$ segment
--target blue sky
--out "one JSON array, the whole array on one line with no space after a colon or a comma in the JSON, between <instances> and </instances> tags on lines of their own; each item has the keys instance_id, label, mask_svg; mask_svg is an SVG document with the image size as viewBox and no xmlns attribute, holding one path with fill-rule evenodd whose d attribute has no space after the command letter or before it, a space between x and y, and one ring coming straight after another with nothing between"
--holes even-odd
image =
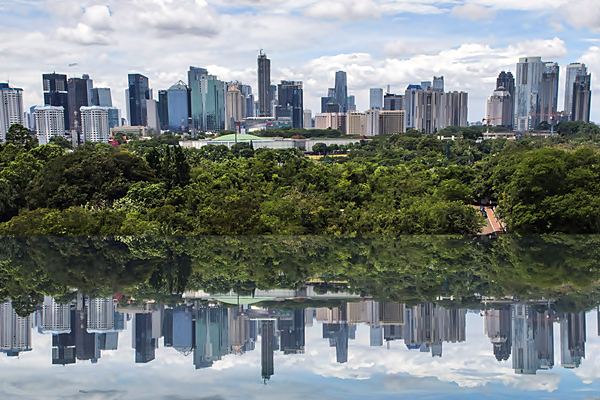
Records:
<instances>
[{"instance_id":1,"label":"blue sky","mask_svg":"<svg viewBox=\"0 0 600 400\"><path fill-rule=\"evenodd\" d=\"M256 54L263 48L272 60L272 82L284 79L303 80L305 87L305 107L317 112L320 98L332 84L335 71L342 68L348 72L349 92L356 95L359 110L368 107L368 88L391 85L392 91L402 92L408 84L431 79L433 75L445 75L447 90L467 90L470 95L470 121L483 119L486 99L493 90L496 75L503 69L513 70L520 56L542 56L545 60L560 62L563 76L568 62L585 61L593 74L594 97L592 117L600 122L600 112L594 104L600 104L600 8L596 0L330 0L326 2L315 0L135 0L3 0L0 6L3 28L0 34L0 78L24 89L26 106L41 103L41 73L54 70L76 76L88 72L98 86L112 87L115 105L123 108L127 72L141 72L148 76L155 93L186 77L189 65L204 66L224 80L238 80L256 86ZM559 109L564 95L564 85L561 81Z\"/></svg>"}]
</instances>

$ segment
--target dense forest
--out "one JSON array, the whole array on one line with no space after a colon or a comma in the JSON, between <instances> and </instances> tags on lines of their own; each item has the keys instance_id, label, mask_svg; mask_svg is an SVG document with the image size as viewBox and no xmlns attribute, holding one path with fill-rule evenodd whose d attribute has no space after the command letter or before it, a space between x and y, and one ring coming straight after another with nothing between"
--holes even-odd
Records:
<instances>
[{"instance_id":1,"label":"dense forest","mask_svg":"<svg viewBox=\"0 0 600 400\"><path fill-rule=\"evenodd\" d=\"M297 150L256 150L249 144L240 144L231 149L223 146L210 146L198 149L182 149L175 138L167 136L145 141L136 140L117 146L87 144L72 151L64 140L38 147L25 128L13 126L0 150L0 234L9 235L234 235L267 234L290 235L323 234L362 236L372 234L472 234L480 231L483 221L477 206L482 202L494 204L510 231L520 233L600 233L600 128L592 124L564 123L557 127L558 136L548 139L527 137L517 141L477 140L479 128L455 129L450 133L464 137L460 140L444 141L417 133L380 137L343 148L344 157L329 156L326 147L320 159L309 158Z\"/></svg>"}]
</instances>

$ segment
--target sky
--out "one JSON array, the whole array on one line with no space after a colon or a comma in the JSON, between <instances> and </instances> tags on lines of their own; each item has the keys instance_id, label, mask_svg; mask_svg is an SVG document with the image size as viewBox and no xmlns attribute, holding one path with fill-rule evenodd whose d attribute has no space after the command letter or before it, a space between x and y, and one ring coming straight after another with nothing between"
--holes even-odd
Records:
<instances>
[{"instance_id":1,"label":"sky","mask_svg":"<svg viewBox=\"0 0 600 400\"><path fill-rule=\"evenodd\" d=\"M321 97L332 87L336 70L347 70L349 93L356 96L358 110L368 109L368 88L391 86L391 91L403 93L408 84L429 80L435 75L444 75L447 89L469 91L469 121L480 121L485 115L486 100L494 90L496 77L501 70L515 71L519 56L541 56L546 61L557 61L561 66L561 84L559 94L559 111L563 105L565 66L571 62L585 62L593 75L592 120L600 120L600 66L600 8L597 0L206 0L0 0L0 15L3 27L0 33L0 81L10 81L11 85L23 88L25 107L43 103L41 73L56 71L73 76L90 75L96 87L111 87L114 105L124 110L127 73L138 72L148 77L155 96L179 80L186 81L188 66L204 67L224 81L237 80L257 88L257 53L263 48L271 60L273 84L283 79L304 81L304 107L319 112Z\"/></svg>"},{"instance_id":2,"label":"sky","mask_svg":"<svg viewBox=\"0 0 600 400\"><path fill-rule=\"evenodd\" d=\"M127 331L120 333L118 351L104 351L97 364L81 361L74 365L62 366L51 365L51 335L33 334L33 351L21 354L19 358L10 358L0 354L0 372L2 379L0 398L19 400L37 398L47 400L63 399L110 400L124 399L201 400L249 399L272 400L280 399L301 400L316 398L339 400L370 399L507 399L521 400L536 399L596 399L600 386L600 337L596 335L597 319L595 310L587 314L586 357L578 369L566 369L560 366L560 328L558 322L554 324L555 367L532 375L516 375L510 361L498 362L494 356L490 340L484 332L484 321L477 311L466 314L466 343L443 343L443 357L433 359L431 354L408 350L402 341L393 341L389 347L369 347L369 327L363 323L357 327L356 340L349 340L348 363L336 364L335 348L331 348L327 339L322 339L322 325L318 323L306 328L306 354L286 355L277 350L274 359L274 375L266 386L261 381L261 352L259 339L255 350L241 355L228 355L208 369L194 370L192 354L185 356L161 345L156 351L156 359L147 364L134 364L130 321Z\"/></svg>"}]
</instances>

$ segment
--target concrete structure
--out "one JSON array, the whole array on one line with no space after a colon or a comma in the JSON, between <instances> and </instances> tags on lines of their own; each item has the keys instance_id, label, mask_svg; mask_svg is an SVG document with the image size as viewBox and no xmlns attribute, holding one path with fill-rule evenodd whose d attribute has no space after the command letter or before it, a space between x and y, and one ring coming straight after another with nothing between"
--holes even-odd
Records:
<instances>
[{"instance_id":1,"label":"concrete structure","mask_svg":"<svg viewBox=\"0 0 600 400\"><path fill-rule=\"evenodd\" d=\"M508 101L506 113L511 117L509 122L506 117L503 122L503 126L510 127L512 128L514 123L514 116L515 94L515 80L513 74L509 72L502 71L499 75L497 79L496 86L496 91L506 91L510 95L510 99L504 99L504 101Z\"/></svg>"},{"instance_id":2,"label":"concrete structure","mask_svg":"<svg viewBox=\"0 0 600 400\"><path fill-rule=\"evenodd\" d=\"M272 116L271 103L273 99L271 93L271 63L266 54L261 50L257 59L258 65L258 85L259 105L258 116L263 117Z\"/></svg>"},{"instance_id":3,"label":"concrete structure","mask_svg":"<svg viewBox=\"0 0 600 400\"><path fill-rule=\"evenodd\" d=\"M355 112L350 112L347 114L346 127L346 134L351 135L366 135L366 117L365 113Z\"/></svg>"},{"instance_id":4,"label":"concrete structure","mask_svg":"<svg viewBox=\"0 0 600 400\"><path fill-rule=\"evenodd\" d=\"M540 122L546 122L552 125L556 124L558 121L558 110L557 112L558 102L559 76L559 65L553 62L545 63L544 71L542 75L542 81L540 85Z\"/></svg>"},{"instance_id":5,"label":"concrete structure","mask_svg":"<svg viewBox=\"0 0 600 400\"><path fill-rule=\"evenodd\" d=\"M441 128L453 126L460 127L468 127L468 94L465 92L459 92L455 91L453 92L449 92L443 93L442 100L443 115L442 119Z\"/></svg>"},{"instance_id":6,"label":"concrete structure","mask_svg":"<svg viewBox=\"0 0 600 400\"><path fill-rule=\"evenodd\" d=\"M305 129L309 129L313 127L312 112L311 110L305 109L303 113L303 126Z\"/></svg>"},{"instance_id":7,"label":"concrete structure","mask_svg":"<svg viewBox=\"0 0 600 400\"><path fill-rule=\"evenodd\" d=\"M87 312L87 331L90 333L101 333L115 330L114 329L114 319L116 308L112 298L88 298L86 302Z\"/></svg>"},{"instance_id":8,"label":"concrete structure","mask_svg":"<svg viewBox=\"0 0 600 400\"><path fill-rule=\"evenodd\" d=\"M130 125L141 126L147 126L148 121L147 110L147 100L152 98L149 86L149 82L148 78L140 74L128 74L128 120Z\"/></svg>"},{"instance_id":9,"label":"concrete structure","mask_svg":"<svg viewBox=\"0 0 600 400\"><path fill-rule=\"evenodd\" d=\"M244 100L238 83L230 83L227 88L226 97L226 107L225 111L226 115L225 125L225 129L231 131L235 131L239 130L239 124L244 117Z\"/></svg>"},{"instance_id":10,"label":"concrete structure","mask_svg":"<svg viewBox=\"0 0 600 400\"><path fill-rule=\"evenodd\" d=\"M338 130L342 132L346 132L346 114L342 113L321 113L315 115L315 129L329 129Z\"/></svg>"},{"instance_id":11,"label":"concrete structure","mask_svg":"<svg viewBox=\"0 0 600 400\"><path fill-rule=\"evenodd\" d=\"M53 297L45 296L42 306L39 324L40 331L44 333L71 333L71 304L61 304L56 302Z\"/></svg>"},{"instance_id":12,"label":"concrete structure","mask_svg":"<svg viewBox=\"0 0 600 400\"><path fill-rule=\"evenodd\" d=\"M380 117L381 109L372 109L365 112L365 136L376 136L380 134Z\"/></svg>"},{"instance_id":13,"label":"concrete structure","mask_svg":"<svg viewBox=\"0 0 600 400\"><path fill-rule=\"evenodd\" d=\"M17 314L12 306L11 300L0 304L0 328L0 352L6 353L10 357L17 357L22 352L31 351L32 335L32 325L31 316L21 317Z\"/></svg>"},{"instance_id":14,"label":"concrete structure","mask_svg":"<svg viewBox=\"0 0 600 400\"><path fill-rule=\"evenodd\" d=\"M6 134L12 125L17 124L24 125L23 89L10 87L8 83L0 83L0 144L6 140Z\"/></svg>"},{"instance_id":15,"label":"concrete structure","mask_svg":"<svg viewBox=\"0 0 600 400\"><path fill-rule=\"evenodd\" d=\"M420 91L416 91L415 102L414 128L424 133L429 134L434 133L445 127L444 124L443 104L442 103L444 94L443 92L428 90L422 90Z\"/></svg>"},{"instance_id":16,"label":"concrete structure","mask_svg":"<svg viewBox=\"0 0 600 400\"><path fill-rule=\"evenodd\" d=\"M565 90L564 111L568 119L572 120L573 98L573 92L577 77L582 76L588 75L588 70L585 64L581 63L572 63L567 66L566 72L565 85Z\"/></svg>"},{"instance_id":17,"label":"concrete structure","mask_svg":"<svg viewBox=\"0 0 600 400\"><path fill-rule=\"evenodd\" d=\"M147 99L146 102L147 122L146 126L151 130L157 133L161 133L161 124L159 114L159 105L157 101L153 99Z\"/></svg>"},{"instance_id":18,"label":"concrete structure","mask_svg":"<svg viewBox=\"0 0 600 400\"><path fill-rule=\"evenodd\" d=\"M405 118L405 110L385 110L380 112L379 117L380 120L379 125L379 133L383 135L396 134L404 133L406 131Z\"/></svg>"},{"instance_id":19,"label":"concrete structure","mask_svg":"<svg viewBox=\"0 0 600 400\"><path fill-rule=\"evenodd\" d=\"M64 124L64 111L63 107L47 106L39 106L35 108L34 115L37 137L40 145L49 144L51 137L64 137L66 130Z\"/></svg>"},{"instance_id":20,"label":"concrete structure","mask_svg":"<svg viewBox=\"0 0 600 400\"><path fill-rule=\"evenodd\" d=\"M520 59L517 65L517 73L515 99L515 114L514 129L520 132L528 131L533 129L539 124L541 111L540 94L542 79L546 66L540 57L526 57Z\"/></svg>"},{"instance_id":21,"label":"concrete structure","mask_svg":"<svg viewBox=\"0 0 600 400\"><path fill-rule=\"evenodd\" d=\"M487 105L486 123L491 126L497 126L512 127L513 119L513 102L509 91L505 90L503 88L495 90L493 94L488 100Z\"/></svg>"},{"instance_id":22,"label":"concrete structure","mask_svg":"<svg viewBox=\"0 0 600 400\"><path fill-rule=\"evenodd\" d=\"M109 114L109 107L102 107L92 106L90 107L81 107L80 111L81 115L82 136L85 142L100 143L107 143L110 135Z\"/></svg>"},{"instance_id":23,"label":"concrete structure","mask_svg":"<svg viewBox=\"0 0 600 400\"><path fill-rule=\"evenodd\" d=\"M379 88L372 88L369 90L370 96L370 102L369 109L383 109L383 99L384 93L383 89Z\"/></svg>"},{"instance_id":24,"label":"concrete structure","mask_svg":"<svg viewBox=\"0 0 600 400\"><path fill-rule=\"evenodd\" d=\"M63 74L51 73L42 75L43 85L44 105L50 106L63 107L64 111L64 119L65 117L64 125L66 130L70 130L70 122L71 120L68 111L68 99L67 76Z\"/></svg>"},{"instance_id":25,"label":"concrete structure","mask_svg":"<svg viewBox=\"0 0 600 400\"><path fill-rule=\"evenodd\" d=\"M571 108L570 119L573 121L579 121L590 122L591 102L592 93L591 90L591 73L586 75L579 75L577 76L573 85L573 91L571 99L572 104Z\"/></svg>"},{"instance_id":26,"label":"concrete structure","mask_svg":"<svg viewBox=\"0 0 600 400\"><path fill-rule=\"evenodd\" d=\"M296 81L282 81L278 86L278 90L277 105L275 109L275 115L278 119L283 117L292 119L292 128L303 128L303 86L302 82Z\"/></svg>"},{"instance_id":27,"label":"concrete structure","mask_svg":"<svg viewBox=\"0 0 600 400\"><path fill-rule=\"evenodd\" d=\"M445 88L444 82L444 78L443 76L439 76L439 77L434 76L433 79L432 90L444 92Z\"/></svg>"}]
</instances>

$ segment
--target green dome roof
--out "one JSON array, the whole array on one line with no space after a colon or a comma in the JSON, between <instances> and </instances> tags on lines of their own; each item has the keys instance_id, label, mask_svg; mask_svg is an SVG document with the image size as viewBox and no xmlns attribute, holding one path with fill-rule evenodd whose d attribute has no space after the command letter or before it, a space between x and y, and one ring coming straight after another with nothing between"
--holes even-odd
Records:
<instances>
[{"instance_id":1,"label":"green dome roof","mask_svg":"<svg viewBox=\"0 0 600 400\"><path fill-rule=\"evenodd\" d=\"M237 137L237 141L240 142L247 142L254 141L269 140L269 138L260 137L252 135L246 134L238 134ZM235 142L236 140L236 135L234 134L228 134L226 135L220 136L213 139L210 141L219 142Z\"/></svg>"}]
</instances>

